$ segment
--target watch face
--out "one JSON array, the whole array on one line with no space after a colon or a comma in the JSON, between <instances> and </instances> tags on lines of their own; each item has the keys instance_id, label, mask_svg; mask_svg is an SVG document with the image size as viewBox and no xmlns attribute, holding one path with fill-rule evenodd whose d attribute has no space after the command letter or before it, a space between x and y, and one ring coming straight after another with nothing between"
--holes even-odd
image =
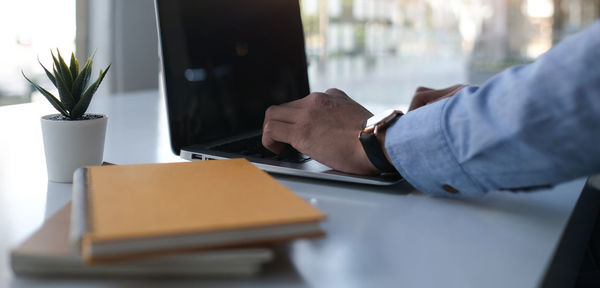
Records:
<instances>
[{"instance_id":1,"label":"watch face","mask_svg":"<svg viewBox=\"0 0 600 288\"><path fill-rule=\"evenodd\" d=\"M366 127L367 127L373 126L383 121L384 120L388 117L395 113L397 110L393 109L389 109L382 112L376 114L367 120Z\"/></svg>"}]
</instances>

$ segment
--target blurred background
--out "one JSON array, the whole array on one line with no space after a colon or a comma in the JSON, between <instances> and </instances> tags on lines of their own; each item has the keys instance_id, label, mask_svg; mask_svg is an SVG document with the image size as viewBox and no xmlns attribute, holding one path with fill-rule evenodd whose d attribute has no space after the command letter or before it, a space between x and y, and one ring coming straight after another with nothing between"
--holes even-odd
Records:
<instances>
[{"instance_id":1,"label":"blurred background","mask_svg":"<svg viewBox=\"0 0 600 288\"><path fill-rule=\"evenodd\" d=\"M492 75L509 66L531 62L565 37L584 28L600 16L600 0L308 0L300 0L309 66L309 78L312 91L322 91L333 86L342 89L359 102L371 108L408 105L416 86L441 88L458 83L481 84ZM118 93L158 88L158 61L156 25L152 0L22 0L16 1L0 0L0 106L35 101L45 101L28 86L21 75L21 70L46 87L50 87L37 61L37 57L51 67L49 49L58 48L66 54L73 50L81 61L97 50L95 61L97 68L113 63L110 73L99 93L103 97Z\"/></svg>"}]
</instances>

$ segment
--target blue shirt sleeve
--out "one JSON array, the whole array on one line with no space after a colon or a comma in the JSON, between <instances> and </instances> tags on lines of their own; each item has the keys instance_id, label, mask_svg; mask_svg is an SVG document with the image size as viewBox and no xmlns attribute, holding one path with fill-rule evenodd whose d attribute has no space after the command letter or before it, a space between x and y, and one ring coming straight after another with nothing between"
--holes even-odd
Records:
<instances>
[{"instance_id":1,"label":"blue shirt sleeve","mask_svg":"<svg viewBox=\"0 0 600 288\"><path fill-rule=\"evenodd\" d=\"M392 125L386 132L385 147L394 165L407 181L424 193L443 195L455 194L469 196L476 196L492 190L523 190L533 187L549 185L600 172L600 21L597 21L585 30L564 40L531 64L510 68L498 74L479 87L465 87L453 97L445 99L409 112Z\"/></svg>"}]
</instances>

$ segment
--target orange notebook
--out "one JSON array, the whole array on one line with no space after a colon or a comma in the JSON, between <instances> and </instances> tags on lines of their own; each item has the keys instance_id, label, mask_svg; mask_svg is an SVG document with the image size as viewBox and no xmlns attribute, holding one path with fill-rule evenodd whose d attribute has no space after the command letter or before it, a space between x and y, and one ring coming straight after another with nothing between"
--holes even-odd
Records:
<instances>
[{"instance_id":1,"label":"orange notebook","mask_svg":"<svg viewBox=\"0 0 600 288\"><path fill-rule=\"evenodd\" d=\"M233 159L163 164L97 166L81 168L74 174L73 193L73 204L70 241L73 248L81 253L85 262L92 262L174 251L235 246L323 235L318 223L326 216L273 178L244 159Z\"/></svg>"}]
</instances>

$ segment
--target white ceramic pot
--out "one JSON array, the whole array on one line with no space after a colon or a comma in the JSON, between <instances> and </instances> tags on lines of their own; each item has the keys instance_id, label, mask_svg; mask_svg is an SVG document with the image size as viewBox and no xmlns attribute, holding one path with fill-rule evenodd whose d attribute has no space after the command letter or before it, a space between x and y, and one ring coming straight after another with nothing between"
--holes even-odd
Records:
<instances>
[{"instance_id":1,"label":"white ceramic pot","mask_svg":"<svg viewBox=\"0 0 600 288\"><path fill-rule=\"evenodd\" d=\"M73 173L78 167L87 166L101 165L103 158L104 143L108 116L101 114L92 114L101 116L100 118L84 120L53 120L51 118L60 114L52 114L41 117L41 121L48 176L49 180L55 182L72 182L73 177Z\"/></svg>"}]
</instances>

